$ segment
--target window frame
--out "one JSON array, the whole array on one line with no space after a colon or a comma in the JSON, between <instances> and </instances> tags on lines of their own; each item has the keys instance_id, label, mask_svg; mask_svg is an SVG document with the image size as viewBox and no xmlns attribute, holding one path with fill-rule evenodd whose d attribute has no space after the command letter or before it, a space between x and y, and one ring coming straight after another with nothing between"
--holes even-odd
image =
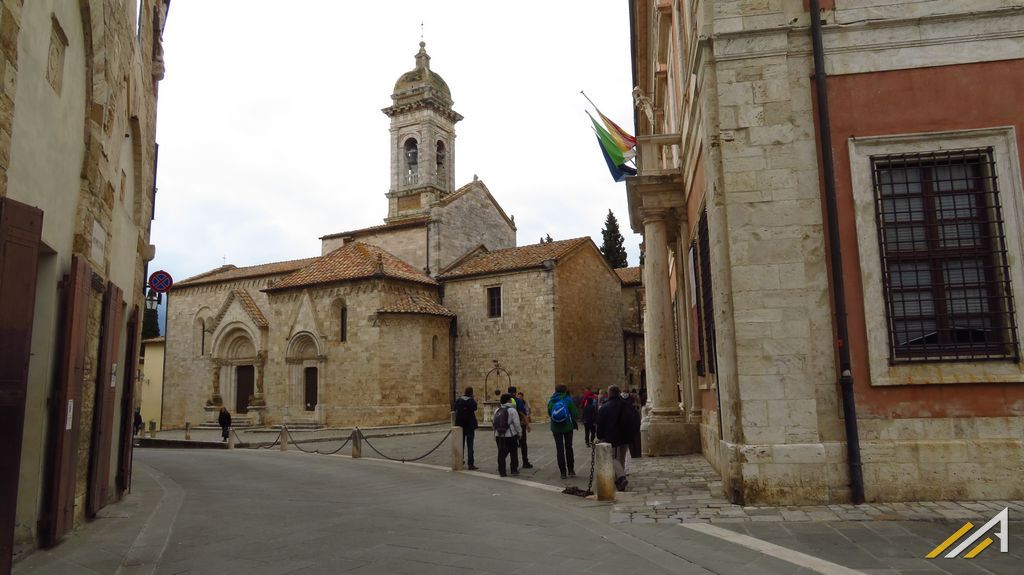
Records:
<instances>
[{"instance_id":1,"label":"window frame","mask_svg":"<svg viewBox=\"0 0 1024 575\"><path fill-rule=\"evenodd\" d=\"M1005 240L1008 260L1019 263L1009 269L1010 291L1015 302L1014 319L1018 326L1022 325L1020 302L1024 300L1024 264L1024 242L1021 233L1024 228L1024 196L1016 131L1013 126L988 128L849 138L849 164L859 268L850 270L859 273L863 297L863 315L867 344L866 354L868 378L872 386L949 384L953 383L1024 382L1024 366L1019 359L949 360L918 362L890 363L889 330L886 313L886 299L883 291L881 254L875 211L875 197L871 159L875 156L931 152L975 148L991 148L1003 214Z\"/></svg>"},{"instance_id":2,"label":"window frame","mask_svg":"<svg viewBox=\"0 0 1024 575\"><path fill-rule=\"evenodd\" d=\"M499 319L503 317L503 292L501 284L485 286L485 302L487 317L489 319ZM493 304L495 300L492 297L492 293L497 293L497 312L495 315Z\"/></svg>"}]
</instances>

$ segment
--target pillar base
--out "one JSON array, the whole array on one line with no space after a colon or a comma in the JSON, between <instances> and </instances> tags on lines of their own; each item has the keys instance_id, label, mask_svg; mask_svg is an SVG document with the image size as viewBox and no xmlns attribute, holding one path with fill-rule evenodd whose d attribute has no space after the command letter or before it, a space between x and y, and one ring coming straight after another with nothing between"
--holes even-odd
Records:
<instances>
[{"instance_id":1,"label":"pillar base","mask_svg":"<svg viewBox=\"0 0 1024 575\"><path fill-rule=\"evenodd\" d=\"M653 410L645 416L641 426L642 456L668 456L701 453L700 427L698 423L688 422L686 416L677 412L671 415L658 414L657 410Z\"/></svg>"}]
</instances>

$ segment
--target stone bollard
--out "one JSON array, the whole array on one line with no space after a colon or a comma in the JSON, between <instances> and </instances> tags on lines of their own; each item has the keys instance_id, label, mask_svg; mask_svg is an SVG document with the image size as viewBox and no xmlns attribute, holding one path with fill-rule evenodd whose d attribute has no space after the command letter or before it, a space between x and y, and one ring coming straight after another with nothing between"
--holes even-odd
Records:
<instances>
[{"instance_id":1,"label":"stone bollard","mask_svg":"<svg viewBox=\"0 0 1024 575\"><path fill-rule=\"evenodd\" d=\"M352 447L351 452L351 457L354 459L361 458L362 454L362 434L358 427L352 429L351 442Z\"/></svg>"},{"instance_id":2,"label":"stone bollard","mask_svg":"<svg viewBox=\"0 0 1024 575\"><path fill-rule=\"evenodd\" d=\"M185 421L185 440L191 440L191 424L189 421Z\"/></svg>"},{"instance_id":3,"label":"stone bollard","mask_svg":"<svg viewBox=\"0 0 1024 575\"><path fill-rule=\"evenodd\" d=\"M616 489L613 462L613 449L611 444L603 442L599 442L596 447L594 478L594 487L598 501L614 501Z\"/></svg>"},{"instance_id":4,"label":"stone bollard","mask_svg":"<svg viewBox=\"0 0 1024 575\"><path fill-rule=\"evenodd\" d=\"M289 433L288 429L286 426L282 426L281 430L280 443L280 451L288 451Z\"/></svg>"},{"instance_id":5,"label":"stone bollard","mask_svg":"<svg viewBox=\"0 0 1024 575\"><path fill-rule=\"evenodd\" d=\"M463 470L464 445L463 436L463 428L455 425L452 429L450 437L451 443L451 469L454 471Z\"/></svg>"},{"instance_id":6,"label":"stone bollard","mask_svg":"<svg viewBox=\"0 0 1024 575\"><path fill-rule=\"evenodd\" d=\"M148 428L148 437L151 438L155 438L156 428L156 424L155 420L151 420L147 423L149 423Z\"/></svg>"},{"instance_id":7,"label":"stone bollard","mask_svg":"<svg viewBox=\"0 0 1024 575\"><path fill-rule=\"evenodd\" d=\"M228 430L227 448L232 450L235 446L235 440L232 436L238 437L234 432L233 427L229 427Z\"/></svg>"}]
</instances>

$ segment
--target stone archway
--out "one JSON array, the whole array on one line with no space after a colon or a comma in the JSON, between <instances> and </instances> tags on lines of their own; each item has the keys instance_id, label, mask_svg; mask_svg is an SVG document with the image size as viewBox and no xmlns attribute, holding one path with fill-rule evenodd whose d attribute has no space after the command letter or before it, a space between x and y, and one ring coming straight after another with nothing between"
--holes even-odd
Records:
<instances>
[{"instance_id":1,"label":"stone archway","mask_svg":"<svg viewBox=\"0 0 1024 575\"><path fill-rule=\"evenodd\" d=\"M213 366L214 393L220 392L223 404L236 413L245 414L255 398L261 392L258 380L262 369L253 336L250 332L239 325L225 331L215 344L213 359Z\"/></svg>"},{"instance_id":2,"label":"stone archway","mask_svg":"<svg viewBox=\"0 0 1024 575\"><path fill-rule=\"evenodd\" d=\"M312 333L300 332L294 336L289 343L286 354L286 361L288 372L288 380L285 398L285 410L287 418L292 422L313 420L318 423L322 398L321 387L322 371L321 366L323 357L320 350L319 340Z\"/></svg>"}]
</instances>

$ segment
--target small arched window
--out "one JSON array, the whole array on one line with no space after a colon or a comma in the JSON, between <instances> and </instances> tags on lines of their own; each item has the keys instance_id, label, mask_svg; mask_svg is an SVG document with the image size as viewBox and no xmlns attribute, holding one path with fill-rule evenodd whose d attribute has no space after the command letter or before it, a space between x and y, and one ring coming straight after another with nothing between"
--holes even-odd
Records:
<instances>
[{"instance_id":1,"label":"small arched window","mask_svg":"<svg viewBox=\"0 0 1024 575\"><path fill-rule=\"evenodd\" d=\"M444 143L442 141L438 141L436 145L436 173L439 179L444 177L446 160L446 151Z\"/></svg>"},{"instance_id":2,"label":"small arched window","mask_svg":"<svg viewBox=\"0 0 1024 575\"><path fill-rule=\"evenodd\" d=\"M339 340L343 342L347 341L348 321L348 310L346 306L342 306L340 310L339 319Z\"/></svg>"},{"instance_id":3,"label":"small arched window","mask_svg":"<svg viewBox=\"0 0 1024 575\"><path fill-rule=\"evenodd\" d=\"M432 347L431 345L432 356L431 354L432 359L436 360L438 356L438 348L439 340L437 335L432 336Z\"/></svg>"},{"instance_id":4,"label":"small arched window","mask_svg":"<svg viewBox=\"0 0 1024 575\"><path fill-rule=\"evenodd\" d=\"M405 141L403 149L405 162L405 183L412 184L417 182L418 162L418 144L416 138L410 138Z\"/></svg>"}]
</instances>

